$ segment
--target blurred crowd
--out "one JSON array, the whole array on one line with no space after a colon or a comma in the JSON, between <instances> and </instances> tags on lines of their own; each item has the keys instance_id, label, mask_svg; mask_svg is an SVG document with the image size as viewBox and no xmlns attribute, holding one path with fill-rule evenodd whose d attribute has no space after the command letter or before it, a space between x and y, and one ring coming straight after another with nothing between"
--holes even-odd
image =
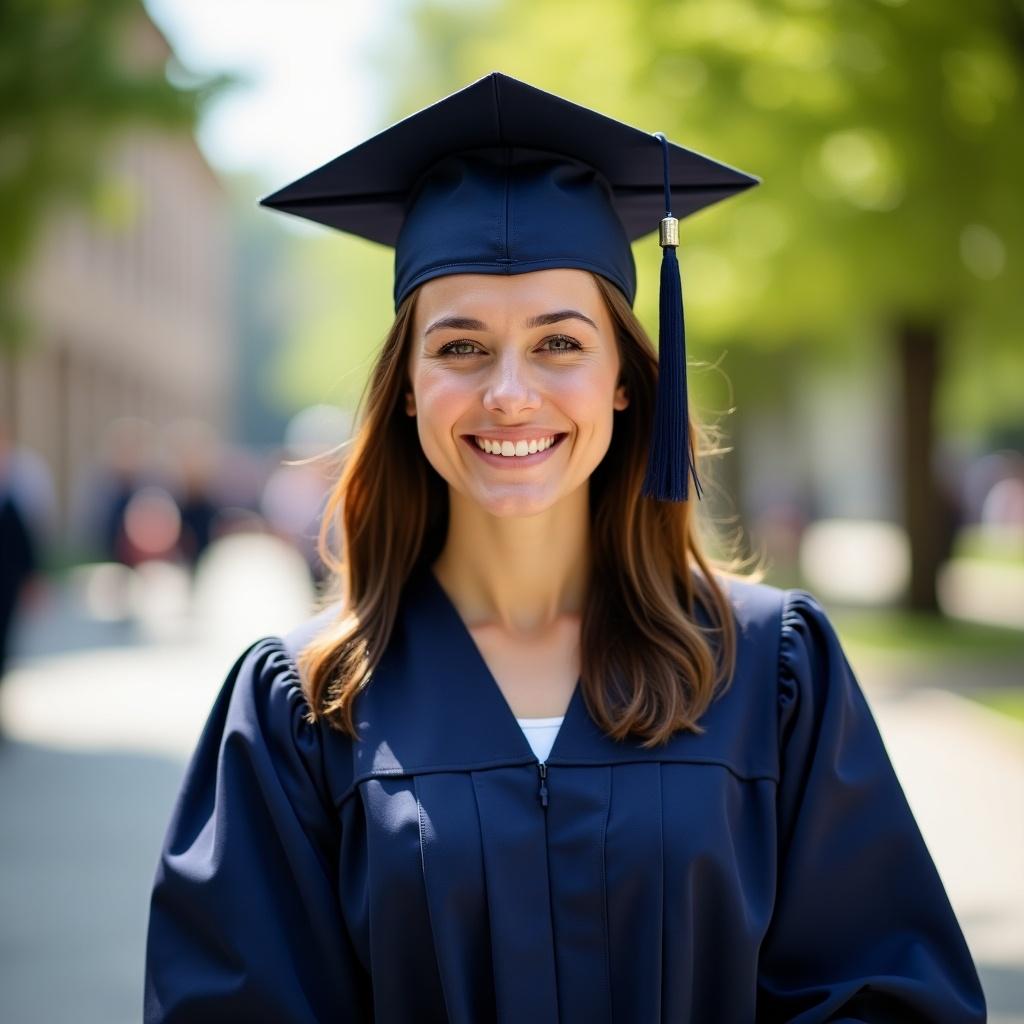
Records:
<instances>
[{"instance_id":1,"label":"blurred crowd","mask_svg":"<svg viewBox=\"0 0 1024 1024\"><path fill-rule=\"evenodd\" d=\"M280 445L261 451L224 442L203 422L178 422L163 430L139 418L121 418L110 423L92 462L78 468L66 499L67 513L62 516L52 470L36 453L14 442L8 425L0 421L0 672L1 679L15 611L41 600L49 579L72 565L110 563L134 569L152 562L169 563L189 572L190 579L213 544L233 534L268 534L285 542L303 557L313 587L323 582L327 573L317 549L323 508L343 460L351 423L349 414L335 407L316 405L293 418Z\"/></svg>"}]
</instances>

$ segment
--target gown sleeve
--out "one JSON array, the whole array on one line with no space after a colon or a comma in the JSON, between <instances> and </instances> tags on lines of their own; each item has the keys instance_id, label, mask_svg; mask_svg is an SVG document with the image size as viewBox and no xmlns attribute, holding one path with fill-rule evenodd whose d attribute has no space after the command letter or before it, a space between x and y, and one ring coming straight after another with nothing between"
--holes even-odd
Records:
<instances>
[{"instance_id":1,"label":"gown sleeve","mask_svg":"<svg viewBox=\"0 0 1024 1024\"><path fill-rule=\"evenodd\" d=\"M758 1021L798 1024L839 1021L956 1024L985 1021L985 1003L976 968L935 866L893 768L871 712L827 615L815 598L802 590L786 591L781 627L778 700L780 780L777 792L778 872L775 910L758 959Z\"/></svg>"},{"instance_id":2,"label":"gown sleeve","mask_svg":"<svg viewBox=\"0 0 1024 1024\"><path fill-rule=\"evenodd\" d=\"M339 827L325 777L321 727L303 720L307 706L294 665L280 640L269 637L250 646L229 672L188 765L163 844L152 890L145 962L144 1021L148 1024L308 1024L364 1020L365 987L340 914L337 885Z\"/></svg>"}]
</instances>

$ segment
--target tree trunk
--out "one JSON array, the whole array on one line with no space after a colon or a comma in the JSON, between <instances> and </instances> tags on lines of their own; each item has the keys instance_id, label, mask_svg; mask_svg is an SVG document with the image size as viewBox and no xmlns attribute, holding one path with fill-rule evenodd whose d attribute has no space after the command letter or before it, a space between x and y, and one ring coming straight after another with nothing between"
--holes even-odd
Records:
<instances>
[{"instance_id":1,"label":"tree trunk","mask_svg":"<svg viewBox=\"0 0 1024 1024\"><path fill-rule=\"evenodd\" d=\"M904 605L914 610L938 612L936 582L939 568L949 553L951 536L951 503L936 477L934 461L935 444L934 403L940 371L940 330L934 323L904 322L898 326L897 341L901 374L901 460L903 519L910 546L910 582Z\"/></svg>"}]
</instances>

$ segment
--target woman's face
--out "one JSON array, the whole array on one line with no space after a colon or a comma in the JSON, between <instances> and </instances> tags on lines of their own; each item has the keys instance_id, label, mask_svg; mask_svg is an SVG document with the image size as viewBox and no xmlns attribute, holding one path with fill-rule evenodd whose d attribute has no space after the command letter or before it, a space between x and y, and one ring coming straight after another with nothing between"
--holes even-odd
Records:
<instances>
[{"instance_id":1,"label":"woman's face","mask_svg":"<svg viewBox=\"0 0 1024 1024\"><path fill-rule=\"evenodd\" d=\"M620 364L612 320L591 274L577 269L553 269L507 276L462 273L433 279L421 286L415 308L405 412L416 416L419 439L426 458L451 487L495 516L528 516L544 511L585 483L606 453L612 436L613 413L629 404L624 385L618 385ZM480 447L486 438L490 452Z\"/></svg>"}]
</instances>

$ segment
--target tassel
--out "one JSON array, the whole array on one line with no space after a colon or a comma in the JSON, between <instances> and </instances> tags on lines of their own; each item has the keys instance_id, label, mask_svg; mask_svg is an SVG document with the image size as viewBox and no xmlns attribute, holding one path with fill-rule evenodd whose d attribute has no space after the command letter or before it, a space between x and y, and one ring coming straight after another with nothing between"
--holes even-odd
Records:
<instances>
[{"instance_id":1,"label":"tassel","mask_svg":"<svg viewBox=\"0 0 1024 1024\"><path fill-rule=\"evenodd\" d=\"M660 225L660 241L663 251L660 280L659 349L659 379L648 464L642 493L657 500L678 502L687 500L689 479L692 474L698 498L702 496L702 490L696 471L695 459L689 431L684 321L681 282L676 250L678 243L678 221L671 213L671 202L668 141L662 133L655 133L663 144L665 201L666 214Z\"/></svg>"}]
</instances>

